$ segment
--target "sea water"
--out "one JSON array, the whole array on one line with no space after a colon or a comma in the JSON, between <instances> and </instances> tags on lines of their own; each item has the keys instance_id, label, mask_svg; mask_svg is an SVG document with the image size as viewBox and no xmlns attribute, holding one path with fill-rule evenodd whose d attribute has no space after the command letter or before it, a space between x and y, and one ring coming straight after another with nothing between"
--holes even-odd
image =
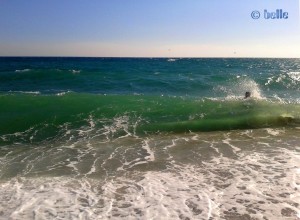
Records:
<instances>
[{"instance_id":1,"label":"sea water","mask_svg":"<svg viewBox=\"0 0 300 220\"><path fill-rule=\"evenodd\" d=\"M211 219L300 219L300 59L249 59L149 58L59 58L1 57L0 65L0 219ZM251 92L251 98L244 99L245 91Z\"/></svg>"}]
</instances>

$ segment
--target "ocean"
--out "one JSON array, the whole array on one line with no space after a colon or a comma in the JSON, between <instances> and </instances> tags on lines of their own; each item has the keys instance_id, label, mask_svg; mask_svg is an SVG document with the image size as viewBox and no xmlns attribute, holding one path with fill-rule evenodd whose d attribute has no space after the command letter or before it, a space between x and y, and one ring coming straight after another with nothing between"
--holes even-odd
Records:
<instances>
[{"instance_id":1,"label":"ocean","mask_svg":"<svg viewBox=\"0 0 300 220\"><path fill-rule=\"evenodd\" d=\"M226 219L231 220L242 219L300 219L300 59L158 58L88 58L46 57L0 57L0 219L197 219ZM252 93L250 98L244 98L247 91Z\"/></svg>"}]
</instances>

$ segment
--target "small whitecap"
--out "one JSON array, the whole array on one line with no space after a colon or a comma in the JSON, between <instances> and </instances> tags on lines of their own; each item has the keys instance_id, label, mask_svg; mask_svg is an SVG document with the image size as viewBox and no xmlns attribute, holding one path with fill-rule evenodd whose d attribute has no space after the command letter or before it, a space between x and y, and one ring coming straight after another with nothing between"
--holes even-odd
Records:
<instances>
[{"instance_id":1,"label":"small whitecap","mask_svg":"<svg viewBox=\"0 0 300 220\"><path fill-rule=\"evenodd\" d=\"M64 91L66 92L61 92L56 94L56 96L64 96L66 94L72 92L70 91Z\"/></svg>"},{"instance_id":2,"label":"small whitecap","mask_svg":"<svg viewBox=\"0 0 300 220\"><path fill-rule=\"evenodd\" d=\"M77 70L73 69L74 70L68 70L74 74L78 74L82 71L81 70Z\"/></svg>"},{"instance_id":3,"label":"small whitecap","mask_svg":"<svg viewBox=\"0 0 300 220\"><path fill-rule=\"evenodd\" d=\"M169 62L173 62L177 60L175 59L171 58L167 60Z\"/></svg>"},{"instance_id":4,"label":"small whitecap","mask_svg":"<svg viewBox=\"0 0 300 220\"><path fill-rule=\"evenodd\" d=\"M292 79L296 81L300 82L300 72L290 72L286 74Z\"/></svg>"},{"instance_id":5,"label":"small whitecap","mask_svg":"<svg viewBox=\"0 0 300 220\"><path fill-rule=\"evenodd\" d=\"M29 94L35 94L37 95L42 94L38 91L9 91L9 93L16 93Z\"/></svg>"},{"instance_id":6,"label":"small whitecap","mask_svg":"<svg viewBox=\"0 0 300 220\"><path fill-rule=\"evenodd\" d=\"M32 69L23 69L21 70L15 70L15 72L28 72Z\"/></svg>"}]
</instances>

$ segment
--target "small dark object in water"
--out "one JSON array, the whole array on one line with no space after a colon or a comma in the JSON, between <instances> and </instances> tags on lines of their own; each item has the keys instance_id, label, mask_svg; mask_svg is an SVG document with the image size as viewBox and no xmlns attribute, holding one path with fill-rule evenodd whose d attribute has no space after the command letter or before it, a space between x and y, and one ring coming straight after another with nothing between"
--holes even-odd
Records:
<instances>
[{"instance_id":1,"label":"small dark object in water","mask_svg":"<svg viewBox=\"0 0 300 220\"><path fill-rule=\"evenodd\" d=\"M251 92L246 92L245 95L245 99L248 98L250 98L251 94Z\"/></svg>"}]
</instances>

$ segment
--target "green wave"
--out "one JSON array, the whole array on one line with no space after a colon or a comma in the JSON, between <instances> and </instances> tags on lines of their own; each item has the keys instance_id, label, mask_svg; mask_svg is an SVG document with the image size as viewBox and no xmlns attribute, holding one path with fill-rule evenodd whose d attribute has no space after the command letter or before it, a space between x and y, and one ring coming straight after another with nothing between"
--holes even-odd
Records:
<instances>
[{"instance_id":1,"label":"green wave","mask_svg":"<svg viewBox=\"0 0 300 220\"><path fill-rule=\"evenodd\" d=\"M275 103L265 100L217 100L176 97L125 95L121 96L113 95L100 95L73 93L67 93L62 95L9 94L2 94L0 97L0 135L4 136L10 134L14 134L18 132L29 132L27 139L35 135L38 140L43 140L59 135L63 135L64 129L73 130L79 130L92 126L94 130L101 131L108 127L114 127L114 130L125 129L132 134L143 135L148 133L167 132L212 131L239 129L251 129L268 127L299 126L299 120L300 106L297 104L287 104Z\"/></svg>"}]
</instances>

